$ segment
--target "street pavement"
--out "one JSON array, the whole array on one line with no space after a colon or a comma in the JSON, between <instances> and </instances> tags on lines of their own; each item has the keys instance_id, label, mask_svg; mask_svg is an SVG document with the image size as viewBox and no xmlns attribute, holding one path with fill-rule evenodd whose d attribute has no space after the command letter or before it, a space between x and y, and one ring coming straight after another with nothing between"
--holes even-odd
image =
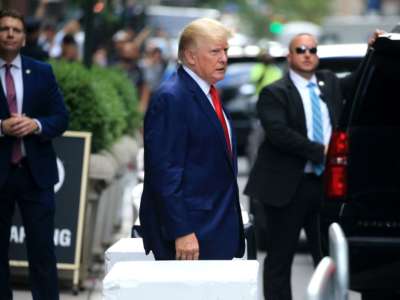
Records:
<instances>
[{"instance_id":1,"label":"street pavement","mask_svg":"<svg viewBox=\"0 0 400 300\"><path fill-rule=\"evenodd\" d=\"M60 300L98 300L102 299L102 280L104 275L102 262L98 262L93 268L94 272L88 276L84 283L84 287L77 295L73 295L72 291L70 287L65 288L61 288L61 295ZM300 253L295 256L292 272L292 282L293 300L304 300L307 285L312 275L313 269L311 256L306 253ZM125 209L122 209L125 213L123 217L123 224L120 231L116 234L115 241L122 237L129 237L131 225L132 225L131 202L129 198L129 191L134 186L127 186L127 191L123 201ZM248 172L249 167L245 158L239 158L239 173L238 182L240 191L242 192L247 180ZM18 286L14 288L14 300L28 300L32 299L29 290L27 286ZM260 263L260 269L258 283L258 299L262 300L262 263L266 253L258 252L258 260ZM241 193L241 202L244 208L248 208L248 198ZM361 298L358 293L351 292L348 300L360 300ZM138 299L141 300L153 300L151 299Z\"/></svg>"}]
</instances>

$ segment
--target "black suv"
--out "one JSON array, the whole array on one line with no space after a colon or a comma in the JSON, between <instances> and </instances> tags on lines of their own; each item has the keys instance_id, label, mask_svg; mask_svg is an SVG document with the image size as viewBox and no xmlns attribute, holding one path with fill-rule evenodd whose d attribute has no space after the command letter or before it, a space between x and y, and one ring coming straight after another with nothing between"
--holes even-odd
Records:
<instances>
[{"instance_id":1,"label":"black suv","mask_svg":"<svg viewBox=\"0 0 400 300\"><path fill-rule=\"evenodd\" d=\"M363 299L400 299L400 262L400 98L399 94L400 82L400 34L390 33L378 38L365 57L360 68L359 78L353 99L347 102L337 129L333 132L327 158L325 177L326 194L323 203L321 219L321 229L323 240L323 247L327 253L327 235L329 225L333 222L340 223L349 243L350 276L350 288L360 292Z\"/></svg>"}]
</instances>

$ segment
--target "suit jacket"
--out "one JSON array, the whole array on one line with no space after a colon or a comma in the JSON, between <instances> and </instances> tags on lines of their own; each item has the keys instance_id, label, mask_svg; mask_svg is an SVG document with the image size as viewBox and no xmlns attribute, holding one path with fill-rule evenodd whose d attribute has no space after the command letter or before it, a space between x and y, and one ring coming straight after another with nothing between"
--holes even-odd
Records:
<instances>
[{"instance_id":1,"label":"suit jacket","mask_svg":"<svg viewBox=\"0 0 400 300\"><path fill-rule=\"evenodd\" d=\"M46 63L40 62L21 55L22 61L23 91L23 102L22 113L26 114L28 117L37 119L41 123L42 129L41 134L32 134L23 138L26 151L26 158L33 176L35 183L42 188L48 188L58 182L58 175L56 161L56 156L52 144L52 139L60 135L67 129L68 123L68 113L64 104L63 99L50 65ZM3 185L8 175L11 163L12 145L16 137L6 136L1 136L0 141L0 187ZM0 120L7 119L10 115L6 96L2 87L0 89Z\"/></svg>"},{"instance_id":2,"label":"suit jacket","mask_svg":"<svg viewBox=\"0 0 400 300\"><path fill-rule=\"evenodd\" d=\"M200 259L227 259L243 255L244 247L244 236L239 201L237 181L236 139L232 133L233 157L228 152L222 127L211 104L195 81L180 67L175 75L162 85L152 98L145 117L144 131L145 169L144 189L140 207L140 219L144 244L146 251L152 250L156 257L175 258L174 240L178 237L195 232L200 244Z\"/></svg>"},{"instance_id":3,"label":"suit jacket","mask_svg":"<svg viewBox=\"0 0 400 300\"><path fill-rule=\"evenodd\" d=\"M286 206L291 200L303 174L306 162L311 161L317 163L322 163L324 159L324 146L308 139L304 108L300 94L288 74L286 76L274 83L264 88L261 93L257 105L257 111L266 135L259 149L256 161L251 171L245 191L249 196L254 197L267 204L278 207ZM332 129L337 122L342 106L343 99L339 80L331 71L318 71L316 75L321 93L321 99L326 102L332 125Z\"/></svg>"}]
</instances>

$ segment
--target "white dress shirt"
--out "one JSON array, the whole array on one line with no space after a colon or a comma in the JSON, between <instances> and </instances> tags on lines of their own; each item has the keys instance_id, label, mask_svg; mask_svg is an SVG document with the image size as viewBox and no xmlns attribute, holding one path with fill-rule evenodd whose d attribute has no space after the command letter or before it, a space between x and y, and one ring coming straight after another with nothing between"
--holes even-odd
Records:
<instances>
[{"instance_id":1,"label":"white dress shirt","mask_svg":"<svg viewBox=\"0 0 400 300\"><path fill-rule=\"evenodd\" d=\"M319 97L321 94L319 87L325 83L319 81L318 83L315 75L312 76L310 80L307 80L301 76L291 69L289 71L289 75L301 96L305 114L307 133L307 137L311 140L313 140L312 112L312 110L309 89L307 86L309 82L316 83L315 90L316 93ZM320 99L320 104L323 130L324 144L326 146L328 145L331 137L332 129L328 108L325 102ZM312 166L310 161L308 161L305 167L305 173L312 173L313 171Z\"/></svg>"},{"instance_id":2,"label":"white dress shirt","mask_svg":"<svg viewBox=\"0 0 400 300\"><path fill-rule=\"evenodd\" d=\"M21 57L19 54L11 63L11 67L10 69L14 82L16 94L17 105L17 109L18 113L22 113L23 91L23 87L22 66ZM6 62L2 59L0 57L0 71L1 81L5 97L7 94L5 76L5 66Z\"/></svg>"},{"instance_id":3,"label":"white dress shirt","mask_svg":"<svg viewBox=\"0 0 400 300\"><path fill-rule=\"evenodd\" d=\"M22 63L21 56L17 55L13 61L11 62L11 66L10 71L13 78L15 88L17 105L17 111L20 115L22 113L23 99L23 91L24 93L23 84ZM5 73L6 69L5 66L6 62L0 58L0 77L3 90L5 96L7 99L7 90L6 86ZM26 154L24 143L22 143L22 153L24 157ZM41 125L38 120L34 119L34 120L38 125L39 129L38 132L41 132ZM1 124L2 120L0 120L0 137L4 135L1 130Z\"/></svg>"},{"instance_id":4,"label":"white dress shirt","mask_svg":"<svg viewBox=\"0 0 400 300\"><path fill-rule=\"evenodd\" d=\"M185 65L182 65L184 70L188 73L191 78L195 81L206 96L208 98L209 102L214 109L215 110L214 104L213 104L210 92L210 89L211 85L200 77ZM224 111L222 110L226 124L228 128L228 132L230 141L231 146L232 144L231 129L230 124L226 116Z\"/></svg>"}]
</instances>

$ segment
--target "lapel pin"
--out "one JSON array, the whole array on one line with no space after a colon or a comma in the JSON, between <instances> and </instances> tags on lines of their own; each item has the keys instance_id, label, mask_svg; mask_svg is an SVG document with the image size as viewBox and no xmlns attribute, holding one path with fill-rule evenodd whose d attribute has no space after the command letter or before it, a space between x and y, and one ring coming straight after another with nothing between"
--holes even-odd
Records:
<instances>
[{"instance_id":1,"label":"lapel pin","mask_svg":"<svg viewBox=\"0 0 400 300\"><path fill-rule=\"evenodd\" d=\"M28 74L32 73L31 72L31 70L30 69L26 69L25 73Z\"/></svg>"},{"instance_id":2,"label":"lapel pin","mask_svg":"<svg viewBox=\"0 0 400 300\"><path fill-rule=\"evenodd\" d=\"M319 86L323 87L324 86L324 82L323 81L319 81L318 84Z\"/></svg>"}]
</instances>

